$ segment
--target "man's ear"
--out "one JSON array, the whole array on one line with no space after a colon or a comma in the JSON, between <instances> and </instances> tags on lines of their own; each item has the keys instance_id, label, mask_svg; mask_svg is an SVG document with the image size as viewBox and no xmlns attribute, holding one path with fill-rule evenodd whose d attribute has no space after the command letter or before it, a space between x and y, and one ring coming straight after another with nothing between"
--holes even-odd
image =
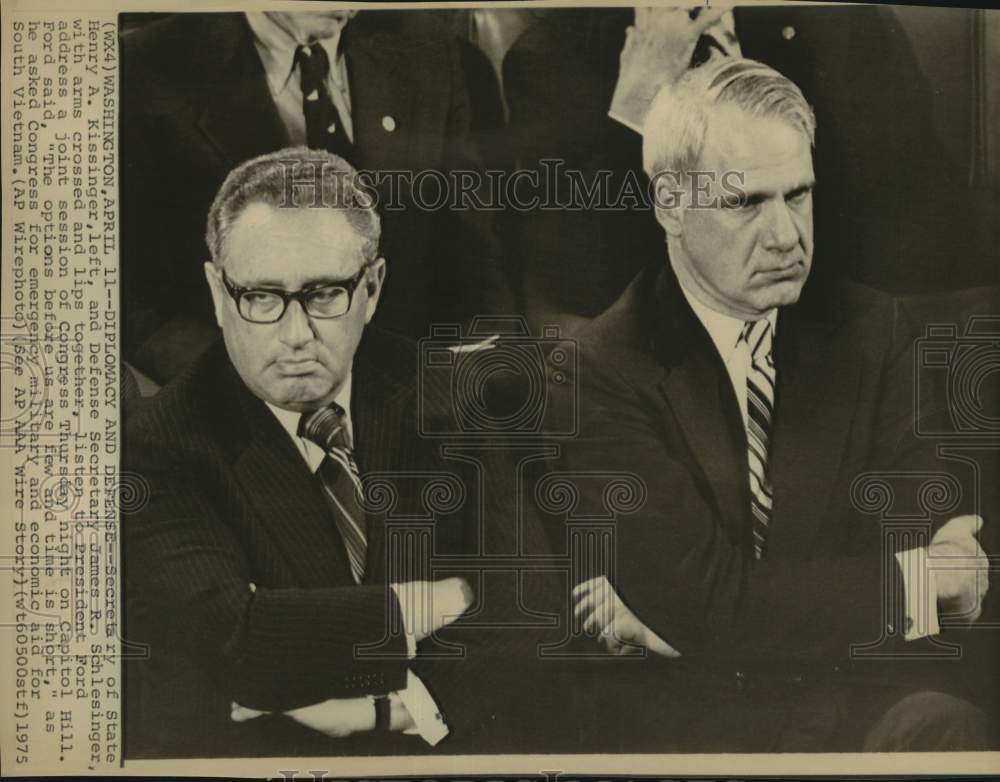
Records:
<instances>
[{"instance_id":1,"label":"man's ear","mask_svg":"<svg viewBox=\"0 0 1000 782\"><path fill-rule=\"evenodd\" d=\"M654 189L654 210L657 220L664 229L668 236L679 237L683 230L683 220L687 194L676 178L669 176L656 178Z\"/></svg>"},{"instance_id":2,"label":"man's ear","mask_svg":"<svg viewBox=\"0 0 1000 782\"><path fill-rule=\"evenodd\" d=\"M204 264L204 273L211 292L216 320L220 328L222 328L222 311L227 293L224 289L221 277L221 271L214 263L209 261Z\"/></svg>"},{"instance_id":3,"label":"man's ear","mask_svg":"<svg viewBox=\"0 0 1000 782\"><path fill-rule=\"evenodd\" d=\"M364 278L364 284L366 288L367 296L365 324L369 323L374 315L379 299L384 282L386 273L386 263L384 257L379 257L371 266Z\"/></svg>"}]
</instances>

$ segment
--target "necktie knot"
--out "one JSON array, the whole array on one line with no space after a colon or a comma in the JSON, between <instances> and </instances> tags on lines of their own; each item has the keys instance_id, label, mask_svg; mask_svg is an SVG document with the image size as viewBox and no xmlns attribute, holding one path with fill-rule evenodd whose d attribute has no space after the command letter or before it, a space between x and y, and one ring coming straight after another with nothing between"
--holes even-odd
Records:
<instances>
[{"instance_id":1,"label":"necktie knot","mask_svg":"<svg viewBox=\"0 0 1000 782\"><path fill-rule=\"evenodd\" d=\"M764 360L771 355L772 345L772 330L770 321L766 318L754 321L747 321L740 338L746 342L750 349L752 361L759 362Z\"/></svg>"},{"instance_id":2,"label":"necktie knot","mask_svg":"<svg viewBox=\"0 0 1000 782\"><path fill-rule=\"evenodd\" d=\"M299 45L296 49L293 61L299 68L304 93L313 89L317 89L320 85L324 84L330 72L330 64L328 56L322 45L318 43Z\"/></svg>"},{"instance_id":3,"label":"necktie knot","mask_svg":"<svg viewBox=\"0 0 1000 782\"><path fill-rule=\"evenodd\" d=\"M338 405L334 404L309 413L304 413L300 419L299 428L299 435L311 441L327 452L336 449L350 451L352 447L351 439L347 426L346 412Z\"/></svg>"}]
</instances>

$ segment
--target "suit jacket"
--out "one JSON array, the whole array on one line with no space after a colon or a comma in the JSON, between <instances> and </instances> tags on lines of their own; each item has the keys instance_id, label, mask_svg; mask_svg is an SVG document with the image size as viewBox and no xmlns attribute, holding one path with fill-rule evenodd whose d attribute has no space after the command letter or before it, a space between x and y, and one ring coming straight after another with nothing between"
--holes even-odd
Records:
<instances>
[{"instance_id":1,"label":"suit jacket","mask_svg":"<svg viewBox=\"0 0 1000 782\"><path fill-rule=\"evenodd\" d=\"M122 258L128 358L160 383L174 376L215 334L210 301L201 266L209 256L204 240L207 211L226 174L243 160L288 146L287 134L272 100L250 30L242 14L179 14L124 35L122 42ZM410 13L365 13L359 15L344 29L341 46L348 68L356 151L355 168L379 171L477 170L481 167L469 137L473 120L458 47L449 30L429 16ZM432 321L457 322L475 314L504 312L509 305L506 281L498 263L487 212L468 210L425 210L414 208L408 187L397 195L404 209L383 212L383 249L389 271L377 322L384 327L418 338ZM383 117L395 119L393 131L384 126Z\"/></svg>"},{"instance_id":2,"label":"suit jacket","mask_svg":"<svg viewBox=\"0 0 1000 782\"><path fill-rule=\"evenodd\" d=\"M632 10L627 8L556 9L524 32L509 50L503 62L504 89L510 115L509 131L514 154L522 167L540 172L540 181L552 180L541 160L563 161L564 168L581 171L586 188L606 172L604 201L614 204L632 176L643 191L648 183L641 166L641 138L631 130L607 117L618 72L618 61ZM573 209L523 210L505 215L508 224L505 239L517 264L515 271L528 314L542 319L564 313L592 318L609 306L642 267L663 257L663 233L649 209L634 204L629 209ZM571 182L565 175L555 177L561 199L566 200Z\"/></svg>"},{"instance_id":3,"label":"suit jacket","mask_svg":"<svg viewBox=\"0 0 1000 782\"><path fill-rule=\"evenodd\" d=\"M344 547L315 476L273 414L243 385L220 344L210 350L188 371L127 420L126 469L142 477L149 499L125 510L126 636L149 652L129 660L128 752L130 756L213 756L419 752L426 747L421 740L367 735L335 741L276 714L237 725L228 718L231 701L273 713L331 698L383 693L405 687L408 664L422 677L452 730L441 746L448 751L485 751L517 741L505 702L516 692L509 683L534 656L531 628L519 633L451 628L421 645L421 652L449 653L446 643L465 644L465 659L451 656L405 661L406 641L392 622L397 603L386 582L466 574L480 602L477 619L503 622L517 609L509 579L479 576L471 566L444 573L387 571L386 561L399 562L400 548L386 545L386 524L403 517L422 518L437 506L433 522L433 555L510 554L516 532L509 507L515 471L498 464L496 454L444 460L435 441L418 436L414 344L368 327L355 360L352 405L356 457L363 475L378 481L367 510L368 564L362 584L353 582ZM447 387L425 382L420 407L426 424L448 405ZM537 541L528 518L522 528L523 541ZM357 645L374 645L377 656L358 656Z\"/></svg>"},{"instance_id":4,"label":"suit jacket","mask_svg":"<svg viewBox=\"0 0 1000 782\"><path fill-rule=\"evenodd\" d=\"M824 731L833 730L833 714L845 704L828 693L847 692L847 683L906 684L908 673L927 686L926 670L918 665L862 661L851 653L852 646L899 650L901 576L892 552L915 544L884 538L879 512L923 518L932 526L971 508L972 493L962 464L936 458L933 443L913 435L913 341L894 338L902 329L898 306L882 294L853 286L831 297L782 309L776 327L777 390L769 467L775 496L765 559L754 562L745 430L730 379L709 335L687 303L670 268L651 267L640 274L618 301L580 334L580 435L566 445L560 468L580 477L580 517L600 512L607 500L601 483L585 477L611 473L633 474L644 486L644 502L617 520L613 576L622 599L643 622L682 653L680 661L665 661L658 670L674 683L657 705L681 721L693 719L682 704L712 704L710 689L726 702L725 709L755 705L739 696L748 683L768 681L767 700L779 699L781 715L830 710ZM908 475L953 474L963 488L940 508L924 501ZM923 640L909 650L934 648L935 641ZM879 473L877 483L863 482L867 473ZM947 674L956 672L955 661L946 661Z\"/></svg>"},{"instance_id":5,"label":"suit jacket","mask_svg":"<svg viewBox=\"0 0 1000 782\"><path fill-rule=\"evenodd\" d=\"M817 115L815 170L816 269L893 292L947 289L997 282L997 237L987 200L964 187L961 163L947 160L934 128L931 93L902 30L885 9L862 7L739 7L733 10L743 55L767 63L798 84ZM632 9L558 9L523 34L503 62L513 148L524 167L539 168L542 159L562 159L567 169L580 169L587 183L604 170L611 199L631 187L630 176L643 188L641 137L607 116L617 77L626 27L632 23ZM593 317L611 304L640 269L664 256L663 236L651 209L634 205L627 208L535 211L513 216L512 244L516 247L525 299L542 302L543 310ZM569 182L559 183L565 195Z\"/></svg>"}]
</instances>

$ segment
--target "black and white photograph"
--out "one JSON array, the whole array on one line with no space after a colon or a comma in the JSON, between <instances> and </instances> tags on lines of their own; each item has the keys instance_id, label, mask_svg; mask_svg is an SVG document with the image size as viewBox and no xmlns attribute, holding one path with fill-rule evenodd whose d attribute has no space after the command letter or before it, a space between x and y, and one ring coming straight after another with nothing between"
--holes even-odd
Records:
<instances>
[{"instance_id":1,"label":"black and white photograph","mask_svg":"<svg viewBox=\"0 0 1000 782\"><path fill-rule=\"evenodd\" d=\"M589 770L582 758L601 755L604 772L647 758L656 772L670 772L672 759L745 757L771 773L793 755L813 773L829 773L830 756L893 774L933 757L939 769L1000 767L1000 507L1000 11L971 7L816 2L723 4L274 3L123 7L93 41L107 45L105 88L115 84L116 239L114 354L90 361L114 373L118 434L100 447L115 463L116 570L106 583L119 600L107 646L117 666L113 713L97 729L126 771L136 763L256 758L279 777L299 759L342 776L345 758L382 759L398 775L412 756L441 773L517 768ZM56 368L68 337L40 318ZM61 686L81 700L94 696L69 673ZM24 257L47 258L26 232Z\"/></svg>"}]
</instances>

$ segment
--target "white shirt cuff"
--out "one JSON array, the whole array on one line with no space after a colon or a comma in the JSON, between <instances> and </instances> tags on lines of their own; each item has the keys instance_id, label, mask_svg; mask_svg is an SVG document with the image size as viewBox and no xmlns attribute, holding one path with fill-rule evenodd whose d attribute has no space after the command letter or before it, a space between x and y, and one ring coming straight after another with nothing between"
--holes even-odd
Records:
<instances>
[{"instance_id":1,"label":"white shirt cuff","mask_svg":"<svg viewBox=\"0 0 1000 782\"><path fill-rule=\"evenodd\" d=\"M643 127L625 119L613 110L609 110L608 117L616 121L632 130L641 136L643 135Z\"/></svg>"},{"instance_id":2,"label":"white shirt cuff","mask_svg":"<svg viewBox=\"0 0 1000 782\"><path fill-rule=\"evenodd\" d=\"M403 732L409 735L418 735L430 745L435 746L448 735L449 729L437 705L424 684L418 676L411 671L407 671L407 688L396 692L406 708L414 722L414 726Z\"/></svg>"},{"instance_id":3,"label":"white shirt cuff","mask_svg":"<svg viewBox=\"0 0 1000 782\"><path fill-rule=\"evenodd\" d=\"M900 568L903 582L905 615L903 631L904 642L939 634L940 630L937 606L937 594L933 572L928 568L926 546L895 553Z\"/></svg>"},{"instance_id":4,"label":"white shirt cuff","mask_svg":"<svg viewBox=\"0 0 1000 782\"><path fill-rule=\"evenodd\" d=\"M407 659L411 660L416 657L417 649L416 640L409 627L409 619L406 614L404 598L400 593L400 585L394 583L389 585L396 596L400 609L401 618L407 647Z\"/></svg>"}]
</instances>

